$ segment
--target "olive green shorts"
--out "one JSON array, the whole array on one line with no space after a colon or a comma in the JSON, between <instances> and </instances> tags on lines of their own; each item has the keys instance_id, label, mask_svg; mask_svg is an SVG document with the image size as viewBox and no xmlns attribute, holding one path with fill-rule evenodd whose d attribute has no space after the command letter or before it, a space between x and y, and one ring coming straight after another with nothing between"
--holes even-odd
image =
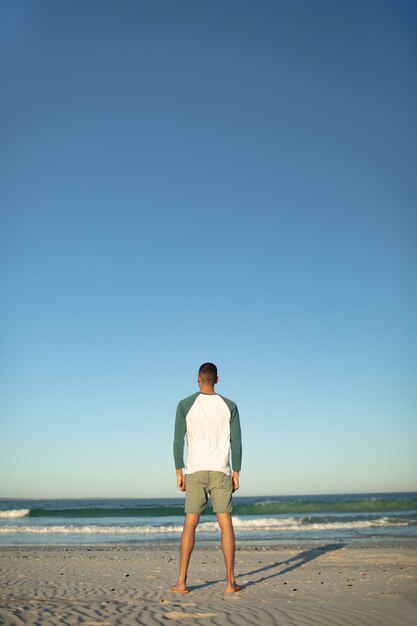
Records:
<instances>
[{"instance_id":1,"label":"olive green shorts","mask_svg":"<svg viewBox=\"0 0 417 626\"><path fill-rule=\"evenodd\" d=\"M232 476L218 471L198 471L190 474L186 474L186 486L185 513L188 513L200 515L205 510L209 495L212 501L213 511L216 513L232 513L232 489L233 487Z\"/></svg>"}]
</instances>

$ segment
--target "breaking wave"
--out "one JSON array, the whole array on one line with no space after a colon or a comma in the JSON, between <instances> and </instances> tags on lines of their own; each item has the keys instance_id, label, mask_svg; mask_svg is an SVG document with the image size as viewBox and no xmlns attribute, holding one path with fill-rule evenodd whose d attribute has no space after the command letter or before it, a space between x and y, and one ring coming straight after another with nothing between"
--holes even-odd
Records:
<instances>
[{"instance_id":1,"label":"breaking wave","mask_svg":"<svg viewBox=\"0 0 417 626\"><path fill-rule=\"evenodd\" d=\"M28 516L30 513L30 509L12 509L8 510L0 511L0 518L18 518Z\"/></svg>"},{"instance_id":2,"label":"breaking wave","mask_svg":"<svg viewBox=\"0 0 417 626\"><path fill-rule=\"evenodd\" d=\"M416 520L409 520L385 517L365 520L334 520L328 521L311 518L265 518L243 519L234 516L234 529L239 532L279 532L283 533L287 532L303 530L303 532L337 530L343 531L350 530L359 530L395 526L405 526L417 524ZM141 525L99 525L95 524L83 525L69 524L71 525L6 525L0 527L0 534L11 534L15 533L32 534L64 534L127 535L172 534L178 534L182 532L183 524ZM196 532L213 533L220 531L217 522L201 522Z\"/></svg>"},{"instance_id":3,"label":"breaking wave","mask_svg":"<svg viewBox=\"0 0 417 626\"><path fill-rule=\"evenodd\" d=\"M338 498L329 497L273 498L267 499L247 498L235 498L233 511L235 515L271 516L276 515L282 515L286 516L321 513L355 513L359 514L368 513L392 513L404 511L417 511L417 497L353 497L345 496ZM59 518L63 519L92 518L162 517L175 516L182 516L184 512L183 502L151 502L125 501L118 503L108 500L104 502L72 503L68 505L54 506L54 502L45 507L41 506L25 509L0 511L0 518L27 516L31 518ZM205 514L210 514L209 508Z\"/></svg>"}]
</instances>

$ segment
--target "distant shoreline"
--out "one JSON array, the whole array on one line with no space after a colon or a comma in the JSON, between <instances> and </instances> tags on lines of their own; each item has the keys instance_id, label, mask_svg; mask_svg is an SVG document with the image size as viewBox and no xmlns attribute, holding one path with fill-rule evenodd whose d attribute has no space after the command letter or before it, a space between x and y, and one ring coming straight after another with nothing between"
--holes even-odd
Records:
<instances>
[{"instance_id":1,"label":"distant shoreline","mask_svg":"<svg viewBox=\"0 0 417 626\"><path fill-rule=\"evenodd\" d=\"M285 499L292 498L301 498L340 497L389 496L393 496L397 495L401 496L408 495L412 495L417 496L417 490L385 491L367 491L353 492L349 491L318 493L300 493L278 494L273 495L269 494L260 495L242 494L240 489L238 494L234 494L234 499L252 499L281 498ZM62 497L58 496L38 496L34 497L28 496L9 496L0 496L0 502L5 501L58 501L91 500L95 501L128 500L144 500L148 501L169 500L175 500L182 501L185 497L177 495L175 496L155 496L151 497L143 496L66 496Z\"/></svg>"}]
</instances>

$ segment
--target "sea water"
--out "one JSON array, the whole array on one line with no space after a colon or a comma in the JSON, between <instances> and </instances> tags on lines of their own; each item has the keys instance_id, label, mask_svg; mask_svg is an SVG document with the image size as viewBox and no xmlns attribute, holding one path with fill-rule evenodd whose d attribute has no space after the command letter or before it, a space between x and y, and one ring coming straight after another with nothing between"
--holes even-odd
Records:
<instances>
[{"instance_id":1,"label":"sea water","mask_svg":"<svg viewBox=\"0 0 417 626\"><path fill-rule=\"evenodd\" d=\"M390 493L386 494L367 494L300 496L234 497L233 521L237 540L241 542L347 541L373 541L400 540L417 541L417 493ZM184 514L184 497L164 499L50 499L46 500L0 499L0 545L32 544L45 545L128 544L178 540L182 530ZM220 530L210 505L201 517L196 537L205 541L219 540Z\"/></svg>"}]
</instances>

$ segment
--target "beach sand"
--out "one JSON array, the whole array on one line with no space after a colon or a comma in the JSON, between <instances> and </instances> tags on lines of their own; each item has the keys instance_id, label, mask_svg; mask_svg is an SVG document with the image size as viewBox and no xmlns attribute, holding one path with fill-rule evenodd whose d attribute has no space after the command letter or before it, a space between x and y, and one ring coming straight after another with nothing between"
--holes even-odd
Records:
<instances>
[{"instance_id":1,"label":"beach sand","mask_svg":"<svg viewBox=\"0 0 417 626\"><path fill-rule=\"evenodd\" d=\"M346 545L340 544L317 546L247 545L239 546L236 556L236 575L242 590L234 594L224 594L224 568L221 550L216 543L197 545L193 554L189 572L189 593L185 595L171 593L168 588L175 582L178 569L178 544L100 547L14 547L4 546L0 548L0 623L26 625L82 624L92 626L178 624L225 625L270 625L290 626L307 625L400 626L417 625L417 545Z\"/></svg>"}]
</instances>

